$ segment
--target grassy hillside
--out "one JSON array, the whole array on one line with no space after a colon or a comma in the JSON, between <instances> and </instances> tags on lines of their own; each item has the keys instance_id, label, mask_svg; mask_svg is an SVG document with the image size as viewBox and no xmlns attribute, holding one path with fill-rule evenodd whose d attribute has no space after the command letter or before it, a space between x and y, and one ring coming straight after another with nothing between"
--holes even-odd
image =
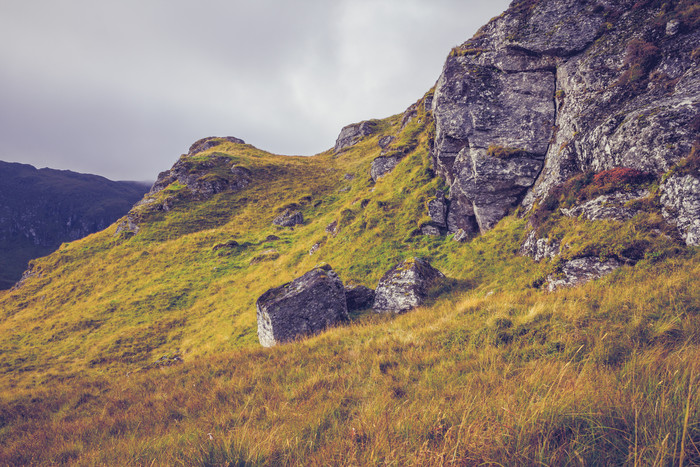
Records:
<instances>
[{"instance_id":1,"label":"grassy hillside","mask_svg":"<svg viewBox=\"0 0 700 467\"><path fill-rule=\"evenodd\" d=\"M700 462L700 414L697 391L700 371L700 291L700 255L664 233L653 181L646 207L630 221L587 221L557 216L555 206L568 203L566 196L546 202L531 214L515 212L493 230L466 243L420 234L420 225L428 220L426 203L444 184L431 172L428 146L432 128L421 101L417 115L402 128L401 115L376 122L378 131L346 151L305 158L276 156L246 145L223 143L193 157L193 164L222 157L250 170L253 182L242 191L221 193L203 202L193 198L186 187L175 182L157 195L169 199L169 210L135 209L141 228L135 235L117 234L115 225L32 262L33 275L19 290L0 294L0 464L26 463L260 465L475 464L670 465ZM303 341L264 350L257 343L255 301L264 291L299 276L321 261L329 262L344 281L374 287L384 271L406 256L424 256L449 277L428 305L398 317L356 312L350 323ZM544 277L557 271L557 261L537 263L517 253L532 220L539 230L569 246L566 255L594 253L602 258L635 248L639 261L585 286L548 293L539 288ZM389 150L408 153L394 171L374 184L369 181L370 162L381 153L377 141L388 134L396 137ZM273 226L272 219L290 205L301 210L306 222L292 229ZM337 221L337 234L325 228Z\"/></svg>"}]
</instances>

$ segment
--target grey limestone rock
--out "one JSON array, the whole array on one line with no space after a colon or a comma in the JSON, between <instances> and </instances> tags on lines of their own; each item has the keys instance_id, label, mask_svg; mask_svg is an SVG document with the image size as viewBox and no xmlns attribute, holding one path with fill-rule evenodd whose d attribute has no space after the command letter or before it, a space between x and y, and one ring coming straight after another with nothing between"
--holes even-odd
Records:
<instances>
[{"instance_id":1,"label":"grey limestone rock","mask_svg":"<svg viewBox=\"0 0 700 467\"><path fill-rule=\"evenodd\" d=\"M591 280L597 279L612 272L620 266L620 262L614 259L609 259L602 261L596 257L585 257L569 260L563 264L561 274L556 276L554 275L549 276L547 280L547 289L551 292L562 287L570 287L582 284Z\"/></svg>"},{"instance_id":2,"label":"grey limestone rock","mask_svg":"<svg viewBox=\"0 0 700 467\"><path fill-rule=\"evenodd\" d=\"M375 292L373 289L360 285L354 286L346 286L345 289L347 308L348 312L351 312L371 308L374 302Z\"/></svg>"},{"instance_id":3,"label":"grey limestone rock","mask_svg":"<svg viewBox=\"0 0 700 467\"><path fill-rule=\"evenodd\" d=\"M373 309L378 312L392 312L397 313L407 311L423 304L428 296L429 289L445 277L440 271L432 267L429 262L419 258L410 258L403 261L390 270L381 278L375 291Z\"/></svg>"},{"instance_id":4,"label":"grey limestone rock","mask_svg":"<svg viewBox=\"0 0 700 467\"><path fill-rule=\"evenodd\" d=\"M119 221L114 235L117 236L122 233L131 234L131 235L135 234L139 231L139 227L136 223L131 217L127 215L123 219Z\"/></svg>"},{"instance_id":5,"label":"grey limestone rock","mask_svg":"<svg viewBox=\"0 0 700 467\"><path fill-rule=\"evenodd\" d=\"M687 245L695 246L700 245L700 179L690 174L684 175L672 175L660 186L661 192L662 213L667 222L676 226Z\"/></svg>"},{"instance_id":6,"label":"grey limestone rock","mask_svg":"<svg viewBox=\"0 0 700 467\"><path fill-rule=\"evenodd\" d=\"M315 243L310 249L309 251L309 255L313 255L320 249L321 245L320 243Z\"/></svg>"},{"instance_id":7,"label":"grey limestone rock","mask_svg":"<svg viewBox=\"0 0 700 467\"><path fill-rule=\"evenodd\" d=\"M329 265L317 267L291 282L265 292L256 302L259 340L262 346L269 347L291 341L297 338L318 333L329 327L346 321L348 317L345 291L342 282Z\"/></svg>"},{"instance_id":8,"label":"grey limestone rock","mask_svg":"<svg viewBox=\"0 0 700 467\"><path fill-rule=\"evenodd\" d=\"M423 235L434 236L440 236L442 235L442 231L437 226L430 224L428 224L421 227L421 232Z\"/></svg>"},{"instance_id":9,"label":"grey limestone rock","mask_svg":"<svg viewBox=\"0 0 700 467\"><path fill-rule=\"evenodd\" d=\"M649 190L636 190L631 192L618 192L606 195L602 195L586 202L568 209L561 208L561 213L569 217L582 217L589 220L613 219L622 221L630 219L637 213L632 209L625 205L631 201L642 199L649 195Z\"/></svg>"},{"instance_id":10,"label":"grey limestone rock","mask_svg":"<svg viewBox=\"0 0 700 467\"><path fill-rule=\"evenodd\" d=\"M436 190L435 197L428 202L428 213L434 225L441 229L447 229L447 221L448 203L444 193L440 190Z\"/></svg>"},{"instance_id":11,"label":"grey limestone rock","mask_svg":"<svg viewBox=\"0 0 700 467\"><path fill-rule=\"evenodd\" d=\"M278 226L285 227L291 227L300 224L304 222L303 216L301 212L297 210L290 209L286 209L279 215L273 220L273 224Z\"/></svg>"},{"instance_id":12,"label":"grey limestone rock","mask_svg":"<svg viewBox=\"0 0 700 467\"><path fill-rule=\"evenodd\" d=\"M546 238L537 238L536 231L532 230L528 235L520 249L520 255L529 256L538 262L544 259L552 259L559 255L560 251L560 245L557 241Z\"/></svg>"},{"instance_id":13,"label":"grey limestone rock","mask_svg":"<svg viewBox=\"0 0 700 467\"><path fill-rule=\"evenodd\" d=\"M337 152L357 144L360 140L374 133L377 127L377 122L369 120L345 126L341 131L336 141L334 151Z\"/></svg>"},{"instance_id":14,"label":"grey limestone rock","mask_svg":"<svg viewBox=\"0 0 700 467\"><path fill-rule=\"evenodd\" d=\"M700 29L675 24L673 18L664 28L659 25L659 9L648 3L633 9L614 1L544 0L516 3L449 55L435 89L432 107L436 130L431 154L434 170L450 184L448 231L465 230L476 223L480 232L491 228L513 207L521 204L528 210L558 185L578 173L626 167L654 174L665 173L689 153L697 135L697 116L700 112L700 73L698 61L692 58L700 39ZM642 74L628 82L626 76L635 59L630 47L638 43L648 56ZM600 208L595 215L628 217L631 212L604 213Z\"/></svg>"},{"instance_id":15,"label":"grey limestone rock","mask_svg":"<svg viewBox=\"0 0 700 467\"><path fill-rule=\"evenodd\" d=\"M454 234L453 239L453 241L459 242L461 243L466 242L469 238L469 234L462 229L458 229Z\"/></svg>"},{"instance_id":16,"label":"grey limestone rock","mask_svg":"<svg viewBox=\"0 0 700 467\"><path fill-rule=\"evenodd\" d=\"M382 156L378 157L372 161L370 172L370 176L375 182L380 178L389 173L396 167L401 160L400 156L394 155L390 156Z\"/></svg>"}]
</instances>

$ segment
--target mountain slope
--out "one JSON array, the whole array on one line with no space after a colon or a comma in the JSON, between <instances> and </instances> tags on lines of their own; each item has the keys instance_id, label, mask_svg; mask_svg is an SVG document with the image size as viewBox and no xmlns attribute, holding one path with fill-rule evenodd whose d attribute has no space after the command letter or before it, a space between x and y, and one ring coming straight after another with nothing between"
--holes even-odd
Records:
<instances>
[{"instance_id":1,"label":"mountain slope","mask_svg":"<svg viewBox=\"0 0 700 467\"><path fill-rule=\"evenodd\" d=\"M87 464L144 463L229 464L511 464L656 465L700 462L700 413L697 402L700 379L699 252L692 239L697 173L697 132L687 131L698 105L697 80L697 4L685 1L616 3L517 1L470 42L452 51L437 86L401 115L350 125L342 130L334 149L312 157L277 157L232 138L206 138L194 144L127 215L105 230L64 246L51 255L34 261L20 288L0 294L0 435L0 464L74 462ZM447 276L426 305L406 314L386 316L366 310L352 314L350 323L298 342L263 350L256 340L255 300L265 292L327 261L345 282L374 287L384 272L410 255L424 257ZM598 100L611 98L646 110L657 98L681 102L646 117L677 113L651 129L668 149L629 146L630 136L609 141L614 163L589 148L608 116ZM640 36L669 42L653 46L667 51L678 41L680 77L665 97L648 79L662 59L641 63L644 76L622 92L618 80L630 81L635 62L624 63ZM589 66L604 43L618 45L610 65L597 78L615 89L557 93L563 67ZM516 119L510 121L502 94L513 82L523 97ZM290 228L274 225L278 215L299 211L304 221ZM569 30L581 17L591 17L579 38ZM570 125L579 143L561 146ZM598 109L595 115L571 110L584 103ZM521 67L504 71L501 58ZM518 75L533 72L541 83Z\"/></svg>"},{"instance_id":2,"label":"mountain slope","mask_svg":"<svg viewBox=\"0 0 700 467\"><path fill-rule=\"evenodd\" d=\"M145 184L134 182L114 182L98 176L44 168L38 170L30 165L0 161L0 268L0 288L9 288L19 279L29 260L52 252L63 242L74 240L103 229L120 217L148 190Z\"/></svg>"}]
</instances>

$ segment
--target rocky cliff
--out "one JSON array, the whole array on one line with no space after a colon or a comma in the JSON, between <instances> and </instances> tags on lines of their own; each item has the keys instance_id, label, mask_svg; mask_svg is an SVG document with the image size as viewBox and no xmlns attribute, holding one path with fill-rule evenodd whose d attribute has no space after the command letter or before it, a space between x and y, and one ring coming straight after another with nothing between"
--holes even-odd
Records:
<instances>
[{"instance_id":1,"label":"rocky cliff","mask_svg":"<svg viewBox=\"0 0 700 467\"><path fill-rule=\"evenodd\" d=\"M19 279L29 260L47 254L64 242L75 240L107 227L126 212L143 194L148 188L146 184L131 182L115 182L99 176L48 169L37 169L29 165L16 163L0 162L0 288L8 288Z\"/></svg>"},{"instance_id":2,"label":"rocky cliff","mask_svg":"<svg viewBox=\"0 0 700 467\"><path fill-rule=\"evenodd\" d=\"M435 169L450 185L451 219L449 231L461 229L483 232L490 229L507 214L522 205L527 211L543 201L556 187L577 174L624 167L652 174L660 185L661 202L667 220L676 225L688 244L698 244L698 170L673 171L678 163L696 157L700 122L700 37L697 2L549 0L515 1L507 11L482 28L473 38L451 51L436 86L432 107L436 130L432 156Z\"/></svg>"}]
</instances>

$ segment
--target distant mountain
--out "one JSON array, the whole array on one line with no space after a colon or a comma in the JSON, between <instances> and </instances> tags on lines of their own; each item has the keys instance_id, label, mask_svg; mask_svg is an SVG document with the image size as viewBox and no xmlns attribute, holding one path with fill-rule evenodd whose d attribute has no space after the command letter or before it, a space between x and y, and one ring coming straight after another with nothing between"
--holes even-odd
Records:
<instances>
[{"instance_id":1,"label":"distant mountain","mask_svg":"<svg viewBox=\"0 0 700 467\"><path fill-rule=\"evenodd\" d=\"M46 168L38 169L30 165L0 161L0 289L10 288L20 277L30 259L48 254L56 249L63 242L75 240L105 228L127 212L149 188L149 184L144 182L115 182L100 176Z\"/></svg>"}]
</instances>

